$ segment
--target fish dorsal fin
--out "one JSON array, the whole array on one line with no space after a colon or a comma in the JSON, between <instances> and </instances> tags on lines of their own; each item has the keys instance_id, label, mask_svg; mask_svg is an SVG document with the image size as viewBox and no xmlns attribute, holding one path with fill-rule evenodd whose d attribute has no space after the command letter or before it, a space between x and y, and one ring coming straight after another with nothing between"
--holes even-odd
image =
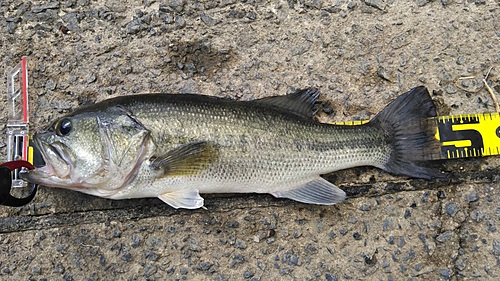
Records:
<instances>
[{"instance_id":1,"label":"fish dorsal fin","mask_svg":"<svg viewBox=\"0 0 500 281\"><path fill-rule=\"evenodd\" d=\"M313 108L314 104L319 96L319 91L315 88L308 88L306 89L299 90L294 93L282 96L277 96L264 98L253 101L255 102L270 105L289 111L297 115L304 117L310 118L314 115Z\"/></svg>"},{"instance_id":2,"label":"fish dorsal fin","mask_svg":"<svg viewBox=\"0 0 500 281\"><path fill-rule=\"evenodd\" d=\"M288 191L281 191L270 193L274 196L280 198L286 198L305 203L312 204L327 205L331 205L336 204L341 202L345 200L346 195L344 191L340 189L336 186L322 178L319 177L305 183L301 184L294 188Z\"/></svg>"},{"instance_id":3,"label":"fish dorsal fin","mask_svg":"<svg viewBox=\"0 0 500 281\"><path fill-rule=\"evenodd\" d=\"M167 192L160 195L157 197L172 207L176 209L180 208L191 209L197 209L203 207L204 203L204 199L199 195L199 191L194 188L187 188L171 192Z\"/></svg>"},{"instance_id":4,"label":"fish dorsal fin","mask_svg":"<svg viewBox=\"0 0 500 281\"><path fill-rule=\"evenodd\" d=\"M206 169L217 159L219 155L218 151L212 143L206 142L193 142L178 147L171 150L164 154L157 157L150 163L150 167L154 170L158 170L161 171L160 178L165 176L170 177L192 175L196 174L201 171Z\"/></svg>"}]
</instances>

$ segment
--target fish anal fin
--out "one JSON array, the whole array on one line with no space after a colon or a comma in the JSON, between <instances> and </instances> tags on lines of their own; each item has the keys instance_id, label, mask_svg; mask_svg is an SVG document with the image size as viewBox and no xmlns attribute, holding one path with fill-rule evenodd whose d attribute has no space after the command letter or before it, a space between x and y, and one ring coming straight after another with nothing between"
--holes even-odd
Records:
<instances>
[{"instance_id":1,"label":"fish anal fin","mask_svg":"<svg viewBox=\"0 0 500 281\"><path fill-rule=\"evenodd\" d=\"M186 188L188 189L183 189L171 192L167 192L162 194L158 196L158 198L172 207L176 209L182 208L187 209L197 209L203 207L204 203L204 199L199 195L199 191L194 188Z\"/></svg>"},{"instance_id":2,"label":"fish anal fin","mask_svg":"<svg viewBox=\"0 0 500 281\"><path fill-rule=\"evenodd\" d=\"M162 155L157 157L150 163L150 167L153 169L162 171L161 177L165 176L169 177L193 175L208 168L219 156L218 150L216 148L212 143L206 142L192 142L175 148Z\"/></svg>"},{"instance_id":3,"label":"fish anal fin","mask_svg":"<svg viewBox=\"0 0 500 281\"><path fill-rule=\"evenodd\" d=\"M290 190L286 191L279 191L271 193L274 196L280 198L286 198L294 200L299 202L311 204L326 205L331 205L335 204L340 203L345 200L346 195L345 192L333 184L329 182L322 178L318 177L308 182L302 184Z\"/></svg>"}]
</instances>

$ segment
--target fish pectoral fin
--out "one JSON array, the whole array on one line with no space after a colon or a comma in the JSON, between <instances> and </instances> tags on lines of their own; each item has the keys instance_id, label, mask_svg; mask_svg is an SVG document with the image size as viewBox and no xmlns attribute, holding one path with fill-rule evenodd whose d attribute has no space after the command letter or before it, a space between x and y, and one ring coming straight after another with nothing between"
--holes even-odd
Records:
<instances>
[{"instance_id":1,"label":"fish pectoral fin","mask_svg":"<svg viewBox=\"0 0 500 281\"><path fill-rule=\"evenodd\" d=\"M305 203L311 204L326 205L331 205L343 202L346 196L345 192L336 186L322 178L319 177L315 179L299 186L291 190L282 192L282 191L273 192L272 195L279 198L286 198Z\"/></svg>"},{"instance_id":2,"label":"fish pectoral fin","mask_svg":"<svg viewBox=\"0 0 500 281\"><path fill-rule=\"evenodd\" d=\"M192 188L183 189L171 192L167 192L162 194L157 197L172 207L176 209L182 208L187 209L197 209L203 207L204 203L204 199L199 195L198 189Z\"/></svg>"},{"instance_id":3,"label":"fish pectoral fin","mask_svg":"<svg viewBox=\"0 0 500 281\"><path fill-rule=\"evenodd\" d=\"M216 148L211 142L194 142L188 144L182 145L156 158L150 163L150 167L155 170L161 170L162 172L161 177L169 177L193 175L208 168L219 156L218 150Z\"/></svg>"},{"instance_id":4,"label":"fish pectoral fin","mask_svg":"<svg viewBox=\"0 0 500 281\"><path fill-rule=\"evenodd\" d=\"M276 96L259 99L252 102L270 105L276 107L287 110L290 112L303 117L310 118L314 115L314 105L319 96L319 91L314 88L308 88L299 90L294 93L282 96Z\"/></svg>"}]
</instances>

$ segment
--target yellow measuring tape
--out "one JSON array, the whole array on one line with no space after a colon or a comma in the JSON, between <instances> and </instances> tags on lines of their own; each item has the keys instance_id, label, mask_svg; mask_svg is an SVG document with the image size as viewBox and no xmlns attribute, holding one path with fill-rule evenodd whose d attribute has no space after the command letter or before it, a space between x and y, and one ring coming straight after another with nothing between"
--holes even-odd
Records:
<instances>
[{"instance_id":1,"label":"yellow measuring tape","mask_svg":"<svg viewBox=\"0 0 500 281\"><path fill-rule=\"evenodd\" d=\"M441 151L443 155L442 159L448 159L474 157L496 155L500 155L500 117L499 113L487 113L483 114L472 114L436 117L438 130L435 137L441 142Z\"/></svg>"},{"instance_id":2,"label":"yellow measuring tape","mask_svg":"<svg viewBox=\"0 0 500 281\"><path fill-rule=\"evenodd\" d=\"M435 154L428 160L451 159L500 155L500 113L486 113L484 114L475 114L457 115L436 117L427 119L428 124L434 123L437 128L435 137L441 144L440 149L440 153ZM364 120L362 121L339 122L331 123L337 125L360 125L368 123L370 121Z\"/></svg>"}]
</instances>

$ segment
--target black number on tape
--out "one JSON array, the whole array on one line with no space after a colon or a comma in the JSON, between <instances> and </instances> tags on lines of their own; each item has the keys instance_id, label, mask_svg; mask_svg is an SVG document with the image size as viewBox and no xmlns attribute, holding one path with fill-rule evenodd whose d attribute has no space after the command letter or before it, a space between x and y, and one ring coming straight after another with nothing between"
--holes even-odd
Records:
<instances>
[{"instance_id":1,"label":"black number on tape","mask_svg":"<svg viewBox=\"0 0 500 281\"><path fill-rule=\"evenodd\" d=\"M469 155L471 152L471 150L475 150L476 157L482 155L481 149L483 148L483 139L481 135L478 131L470 129L464 130L453 131L452 127L453 125L468 124L479 124L479 117L470 117L469 120L462 119L462 123L459 118L453 120L449 119L445 120L440 120L439 124L439 128L440 142L447 142L467 140L471 140L471 146L467 147L457 147L454 145L446 145L441 147L441 151L446 159L449 151L450 155L456 155L456 157L460 157L460 155L465 155L465 149L469 150ZM499 133L500 126L497 130L497 136L500 132Z\"/></svg>"}]
</instances>

